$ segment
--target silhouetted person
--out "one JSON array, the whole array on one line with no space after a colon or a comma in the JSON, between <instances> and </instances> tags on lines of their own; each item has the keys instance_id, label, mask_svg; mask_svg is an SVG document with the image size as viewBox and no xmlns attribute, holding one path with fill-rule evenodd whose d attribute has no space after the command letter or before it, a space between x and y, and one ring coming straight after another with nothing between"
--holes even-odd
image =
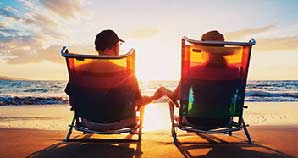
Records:
<instances>
[{"instance_id":1,"label":"silhouetted person","mask_svg":"<svg viewBox=\"0 0 298 158\"><path fill-rule=\"evenodd\" d=\"M70 97L70 105L74 106L77 104L84 106L81 110L88 110L83 114L88 115L88 120L83 120L87 126L91 126L94 128L102 128L99 124L101 122L106 124L111 123L111 127L115 128L129 124L131 124L132 119L126 121L122 119L119 124L117 117L124 113L122 111L128 110L126 106L131 103L131 99L126 98L133 98L135 105L139 108L142 106L146 105L153 101L162 97L162 93L157 90L153 96L142 96L139 87L137 79L134 76L133 78L129 77L122 81L128 82L122 86L116 88L112 88L107 91L105 90L95 89L89 88L89 89L77 87L67 84L65 91ZM104 30L96 35L95 44L95 48L99 55L112 56L119 56L119 48L120 42L124 42L124 40L120 39L116 33L112 30ZM98 64L98 62L93 62L81 65L78 69L82 68L83 69L100 69L105 70L109 69L121 71L125 70L125 68L111 62L107 61L103 61ZM110 113L114 113L116 116L110 116ZM117 83L107 83L110 84L119 84Z\"/></svg>"},{"instance_id":2,"label":"silhouetted person","mask_svg":"<svg viewBox=\"0 0 298 158\"><path fill-rule=\"evenodd\" d=\"M224 56L229 55L235 52L229 52L221 51L213 52L206 47L205 50L208 56L207 62L203 65L195 66L191 68L188 75L195 76L190 80L186 80L182 86L180 81L179 85L173 92L167 89L162 88L163 93L167 95L170 98L175 101L180 99L180 92L181 90L184 99L189 97L193 99L191 102L193 107L199 110L199 113L210 113L217 114L221 113L224 115L220 118L216 118L211 116L207 116L187 117L180 119L183 121L180 123L190 123L201 128L214 128L226 125L230 121L230 117L226 116L229 111L229 105L233 92L239 83L237 79L239 76L239 71L237 68L228 66ZM222 34L218 33L218 31L211 31L202 35L201 40L204 41L224 41L224 38ZM224 46L218 45L219 50ZM234 79L229 79L230 76Z\"/></svg>"}]
</instances>

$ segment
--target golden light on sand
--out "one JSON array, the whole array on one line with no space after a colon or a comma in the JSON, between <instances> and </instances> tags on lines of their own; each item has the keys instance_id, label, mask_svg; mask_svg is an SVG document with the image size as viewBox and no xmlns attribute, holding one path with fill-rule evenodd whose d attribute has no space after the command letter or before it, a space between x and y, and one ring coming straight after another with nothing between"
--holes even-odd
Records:
<instances>
[{"instance_id":1,"label":"golden light on sand","mask_svg":"<svg viewBox=\"0 0 298 158\"><path fill-rule=\"evenodd\" d=\"M170 131L171 124L168 109L168 105L164 103L161 103L157 104L150 104L145 107L144 122L143 127L143 131L156 131L164 129L169 129Z\"/></svg>"}]
</instances>

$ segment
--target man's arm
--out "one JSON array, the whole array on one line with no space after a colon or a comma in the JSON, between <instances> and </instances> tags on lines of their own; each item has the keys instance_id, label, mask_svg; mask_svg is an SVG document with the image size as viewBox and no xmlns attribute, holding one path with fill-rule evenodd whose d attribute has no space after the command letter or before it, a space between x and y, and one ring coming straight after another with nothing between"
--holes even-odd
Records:
<instances>
[{"instance_id":1,"label":"man's arm","mask_svg":"<svg viewBox=\"0 0 298 158\"><path fill-rule=\"evenodd\" d=\"M136 106L140 107L143 106L144 106L150 103L154 100L154 97L152 96L142 96L140 99L136 100Z\"/></svg>"},{"instance_id":2,"label":"man's arm","mask_svg":"<svg viewBox=\"0 0 298 158\"><path fill-rule=\"evenodd\" d=\"M136 100L136 101L135 103L138 108L138 109L142 106L148 105L150 103L154 100L156 100L162 97L163 95L162 90L161 92L161 88L157 89L159 90L156 90L155 94L152 96L141 96L141 98Z\"/></svg>"}]
</instances>

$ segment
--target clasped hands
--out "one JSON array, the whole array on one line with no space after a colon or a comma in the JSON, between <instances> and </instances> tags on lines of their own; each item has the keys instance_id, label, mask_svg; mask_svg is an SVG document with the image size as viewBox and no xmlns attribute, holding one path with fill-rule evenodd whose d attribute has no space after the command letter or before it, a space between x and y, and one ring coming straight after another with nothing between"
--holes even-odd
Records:
<instances>
[{"instance_id":1,"label":"clasped hands","mask_svg":"<svg viewBox=\"0 0 298 158\"><path fill-rule=\"evenodd\" d=\"M176 105L177 106L179 106L178 101L177 103L178 98L176 93L175 95L175 92L168 89L164 87L161 87L157 89L153 96L154 100L157 100L164 96L166 96L168 98L168 102L170 102Z\"/></svg>"}]
</instances>

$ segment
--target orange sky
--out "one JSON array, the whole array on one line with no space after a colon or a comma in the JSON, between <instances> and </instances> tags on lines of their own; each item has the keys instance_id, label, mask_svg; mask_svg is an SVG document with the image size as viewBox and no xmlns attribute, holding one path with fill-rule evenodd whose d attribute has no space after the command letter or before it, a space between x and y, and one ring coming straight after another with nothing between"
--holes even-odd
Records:
<instances>
[{"instance_id":1,"label":"orange sky","mask_svg":"<svg viewBox=\"0 0 298 158\"><path fill-rule=\"evenodd\" d=\"M0 2L0 76L7 76L39 80L67 79L67 72L64 60L60 55L60 50L64 44L71 50L77 52L94 52L94 36L103 29L114 29L122 39L126 41L122 49L123 53L130 48L136 48L136 75L141 80L178 80L180 76L180 42L182 35L197 39L205 32L216 29L225 35L227 41L247 41L251 38L257 39L257 45L253 47L249 79L256 80L277 80L298 79L298 20L298 12L296 8L298 1L251 1L247 2L223 1L190 1L186 3L179 1L159 1L155 0L143 2L133 0L123 1L111 1L103 3L95 0L47 0L41 1L5 0ZM222 7L213 7L217 5Z\"/></svg>"}]
</instances>

